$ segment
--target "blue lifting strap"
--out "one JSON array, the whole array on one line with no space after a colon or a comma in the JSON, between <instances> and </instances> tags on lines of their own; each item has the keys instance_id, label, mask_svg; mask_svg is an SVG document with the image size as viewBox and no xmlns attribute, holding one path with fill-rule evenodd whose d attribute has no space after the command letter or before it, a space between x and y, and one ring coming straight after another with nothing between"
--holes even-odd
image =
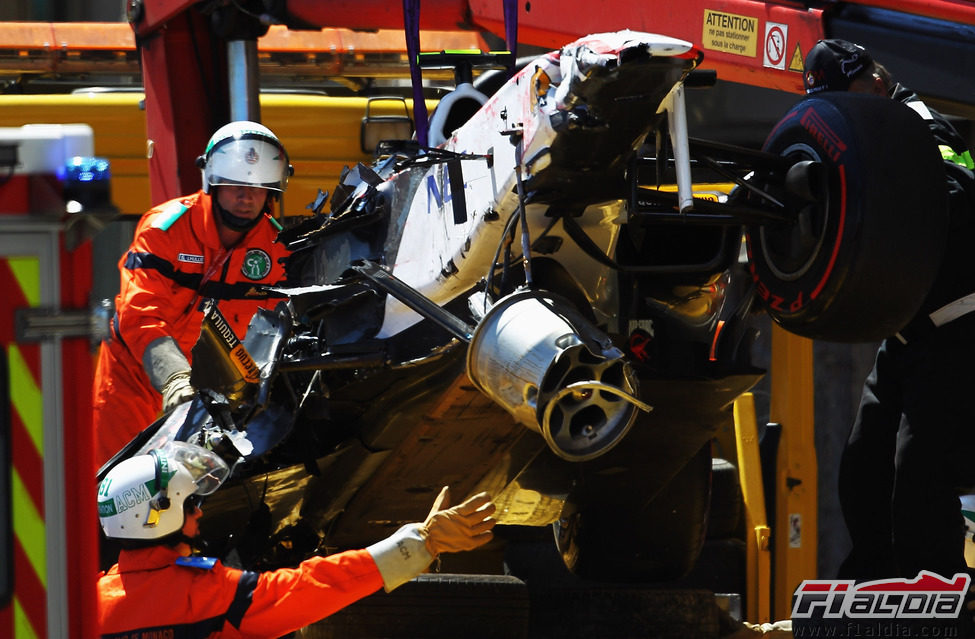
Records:
<instances>
[{"instance_id":1,"label":"blue lifting strap","mask_svg":"<svg viewBox=\"0 0 975 639\"><path fill-rule=\"evenodd\" d=\"M514 75L517 56L518 7L518 0L503 0L503 9L505 28L505 38L507 50L512 54L509 70L510 75Z\"/></svg>"},{"instance_id":2,"label":"blue lifting strap","mask_svg":"<svg viewBox=\"0 0 975 639\"><path fill-rule=\"evenodd\" d=\"M423 93L422 74L418 59L419 53L419 24L420 0L403 0L405 35L410 68L413 98L413 104L414 118L417 142L422 147L426 147L428 143L428 114Z\"/></svg>"},{"instance_id":3,"label":"blue lifting strap","mask_svg":"<svg viewBox=\"0 0 975 639\"><path fill-rule=\"evenodd\" d=\"M420 0L403 0L404 24L412 87L414 119L417 141L421 148L428 145L429 119L423 94L422 71L419 65ZM514 74L517 55L518 0L503 0L506 48L513 54L508 73Z\"/></svg>"}]
</instances>

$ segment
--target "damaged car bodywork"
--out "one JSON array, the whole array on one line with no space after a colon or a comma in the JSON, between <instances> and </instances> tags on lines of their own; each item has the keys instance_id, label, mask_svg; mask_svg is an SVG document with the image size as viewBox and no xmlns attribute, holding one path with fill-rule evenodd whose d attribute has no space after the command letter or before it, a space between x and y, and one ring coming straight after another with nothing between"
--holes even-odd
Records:
<instances>
[{"instance_id":1,"label":"damaged car bodywork","mask_svg":"<svg viewBox=\"0 0 975 639\"><path fill-rule=\"evenodd\" d=\"M198 397L159 419L104 467L175 437L218 450L234 466L232 481L208 500L202 530L215 554L234 554L247 568L287 565L313 552L371 544L405 522L421 519L440 487L449 484L458 496L486 490L496 498L499 524L553 528L555 543L569 569L584 577L653 580L676 578L690 570L700 549L708 518L712 438L728 417L728 406L763 375L752 363L753 316L762 309L788 330L810 337L846 341L874 340L907 322L937 269L936 255L947 228L939 223L888 232L920 207L938 210L939 191L927 185L891 199L881 186L909 177L912 184L937 185L940 158L927 146L925 125L906 108L868 96L820 96L801 101L783 117L760 152L688 138L684 86L696 82L701 53L689 43L654 34L625 31L588 36L526 64L433 148L410 141L383 144L375 164L348 169L325 211L325 196L313 205L316 214L280 234L290 250L288 302L257 315L240 341L220 330L219 309L211 305L192 361ZM898 147L864 171L876 127L900 126ZM897 292L875 290L879 273L903 283ZM695 193L699 181L725 182L734 188Z\"/></svg>"}]
</instances>

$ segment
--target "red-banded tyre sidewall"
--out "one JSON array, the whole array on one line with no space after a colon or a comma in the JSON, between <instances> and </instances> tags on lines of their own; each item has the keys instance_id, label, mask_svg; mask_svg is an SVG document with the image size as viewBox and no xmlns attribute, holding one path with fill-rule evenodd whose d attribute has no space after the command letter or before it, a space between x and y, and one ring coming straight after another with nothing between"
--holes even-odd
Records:
<instances>
[{"instance_id":1,"label":"red-banded tyre sidewall","mask_svg":"<svg viewBox=\"0 0 975 639\"><path fill-rule=\"evenodd\" d=\"M788 331L811 338L844 342L876 341L895 333L916 313L939 268L948 222L944 166L925 121L905 105L883 97L845 93L826 93L801 100L780 121L767 140L764 150L800 161L813 160L824 163L828 185L818 203L787 200L787 207L799 215L795 224L771 224L747 228L749 266L760 297L771 317Z\"/></svg>"}]
</instances>

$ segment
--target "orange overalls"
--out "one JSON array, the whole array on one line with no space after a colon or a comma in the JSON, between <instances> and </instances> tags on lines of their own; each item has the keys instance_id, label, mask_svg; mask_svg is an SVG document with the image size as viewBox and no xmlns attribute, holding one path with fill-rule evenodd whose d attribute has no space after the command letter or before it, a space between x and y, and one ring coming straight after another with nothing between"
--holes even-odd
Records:
<instances>
[{"instance_id":1,"label":"orange overalls","mask_svg":"<svg viewBox=\"0 0 975 639\"><path fill-rule=\"evenodd\" d=\"M202 192L169 201L150 210L141 218L129 249L119 262L121 285L109 338L100 347L93 393L96 467L101 465L159 416L162 396L152 387L143 366L143 354L148 344L161 337L172 336L190 362L192 348L200 334L203 300L213 298L238 337L243 338L250 320L259 307L272 308L283 299L261 289L267 285L284 284L285 272L281 259L290 254L283 245L275 242L279 227L270 217L254 226L237 246L228 250L221 245L210 196Z\"/></svg>"},{"instance_id":2,"label":"orange overalls","mask_svg":"<svg viewBox=\"0 0 975 639\"><path fill-rule=\"evenodd\" d=\"M199 558L187 561L167 545L136 550L123 550L116 565L98 578L98 617L101 636L114 639L150 636L200 638L225 637L279 637L315 622L376 591L383 586L383 580L374 560L366 550L355 550L304 560L298 567L259 573L228 568L216 560Z\"/></svg>"}]
</instances>

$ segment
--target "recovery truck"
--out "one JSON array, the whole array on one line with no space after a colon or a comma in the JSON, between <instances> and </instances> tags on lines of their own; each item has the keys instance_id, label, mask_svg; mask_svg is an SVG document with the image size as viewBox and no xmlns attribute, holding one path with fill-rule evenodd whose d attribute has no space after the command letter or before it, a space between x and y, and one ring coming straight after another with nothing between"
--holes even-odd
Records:
<instances>
[{"instance_id":1,"label":"recovery truck","mask_svg":"<svg viewBox=\"0 0 975 639\"><path fill-rule=\"evenodd\" d=\"M5 285L0 315L0 336L5 356L0 364L0 464L0 537L4 554L0 566L0 632L9 637L49 637L90 636L93 625L92 551L99 543L89 505L92 445L91 422L92 345L94 320L88 309L92 280L92 254L86 228L94 219L114 216L109 198L107 162L93 159L93 131L87 124L39 124L0 128L0 172L0 270Z\"/></svg>"}]
</instances>

